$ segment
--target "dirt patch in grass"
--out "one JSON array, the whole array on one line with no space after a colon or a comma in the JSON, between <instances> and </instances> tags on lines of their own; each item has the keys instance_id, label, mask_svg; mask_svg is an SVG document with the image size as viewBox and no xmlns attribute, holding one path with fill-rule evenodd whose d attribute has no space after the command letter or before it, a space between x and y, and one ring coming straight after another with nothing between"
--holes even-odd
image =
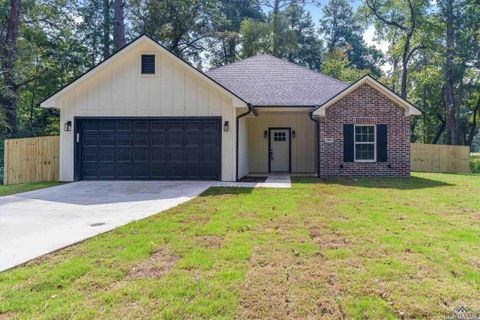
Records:
<instances>
[{"instance_id":1,"label":"dirt patch in grass","mask_svg":"<svg viewBox=\"0 0 480 320\"><path fill-rule=\"evenodd\" d=\"M321 249L333 249L338 248L345 247L348 243L347 239L336 232L335 231L331 232L332 231L326 232L322 232L315 229L311 229L309 233L311 239L317 243Z\"/></svg>"},{"instance_id":2,"label":"dirt patch in grass","mask_svg":"<svg viewBox=\"0 0 480 320\"><path fill-rule=\"evenodd\" d=\"M161 248L157 250L149 257L133 267L130 271L125 280L136 280L148 278L160 278L170 271L179 257L172 255L164 248Z\"/></svg>"},{"instance_id":3,"label":"dirt patch in grass","mask_svg":"<svg viewBox=\"0 0 480 320\"><path fill-rule=\"evenodd\" d=\"M196 226L199 225L204 225L210 222L210 216L208 215L195 214L191 214L187 216L181 221L184 225L183 229L187 229L188 225L192 224Z\"/></svg>"},{"instance_id":4,"label":"dirt patch in grass","mask_svg":"<svg viewBox=\"0 0 480 320\"><path fill-rule=\"evenodd\" d=\"M256 249L250 260L250 268L243 287L241 302L237 315L237 319L315 319L319 318L332 319L342 319L344 314L335 298L340 289L338 288L335 274L327 270L319 256L302 257L287 249L272 249L273 246L263 246Z\"/></svg>"},{"instance_id":5,"label":"dirt patch in grass","mask_svg":"<svg viewBox=\"0 0 480 320\"><path fill-rule=\"evenodd\" d=\"M0 313L0 320L7 320L14 319L15 313L11 312L7 312L5 313Z\"/></svg>"},{"instance_id":6,"label":"dirt patch in grass","mask_svg":"<svg viewBox=\"0 0 480 320\"><path fill-rule=\"evenodd\" d=\"M220 248L224 240L224 237L216 235L205 235L203 236L197 236L196 240L199 245L206 248Z\"/></svg>"}]
</instances>

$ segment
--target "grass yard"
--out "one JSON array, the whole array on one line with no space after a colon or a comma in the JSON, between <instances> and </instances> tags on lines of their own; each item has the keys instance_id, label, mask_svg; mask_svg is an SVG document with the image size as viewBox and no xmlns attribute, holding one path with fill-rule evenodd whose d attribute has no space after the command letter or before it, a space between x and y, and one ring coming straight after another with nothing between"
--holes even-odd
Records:
<instances>
[{"instance_id":1,"label":"grass yard","mask_svg":"<svg viewBox=\"0 0 480 320\"><path fill-rule=\"evenodd\" d=\"M299 319L304 318L347 319L442 318L455 307L463 305L480 312L480 175L414 174L412 178L338 179L323 181L311 178L294 180L294 189L256 189L212 188L196 199L148 219L133 223L61 251L41 258L22 267L0 274L0 319L20 318L75 319L197 319L205 318L240 319Z\"/></svg>"},{"instance_id":2,"label":"grass yard","mask_svg":"<svg viewBox=\"0 0 480 320\"><path fill-rule=\"evenodd\" d=\"M13 194L18 193L26 192L40 189L55 186L61 184L58 182L38 182L36 183L15 184L13 185L0 185L0 196L4 196Z\"/></svg>"}]
</instances>

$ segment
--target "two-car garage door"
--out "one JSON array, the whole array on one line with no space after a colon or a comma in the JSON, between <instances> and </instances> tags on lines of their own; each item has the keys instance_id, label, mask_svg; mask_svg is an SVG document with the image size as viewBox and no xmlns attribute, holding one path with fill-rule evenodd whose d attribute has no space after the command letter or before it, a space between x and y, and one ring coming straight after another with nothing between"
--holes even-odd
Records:
<instances>
[{"instance_id":1,"label":"two-car garage door","mask_svg":"<svg viewBox=\"0 0 480 320\"><path fill-rule=\"evenodd\" d=\"M77 145L76 172L77 178L83 180L162 180L167 179L202 180L220 180L221 172L221 119L214 117L202 118L100 118L78 119L76 123L78 139Z\"/></svg>"}]
</instances>

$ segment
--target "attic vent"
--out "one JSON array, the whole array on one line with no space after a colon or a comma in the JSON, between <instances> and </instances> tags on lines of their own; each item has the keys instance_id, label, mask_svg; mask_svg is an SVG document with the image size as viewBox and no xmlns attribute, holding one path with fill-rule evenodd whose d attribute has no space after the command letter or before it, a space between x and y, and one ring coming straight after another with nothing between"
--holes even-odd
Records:
<instances>
[{"instance_id":1,"label":"attic vent","mask_svg":"<svg viewBox=\"0 0 480 320\"><path fill-rule=\"evenodd\" d=\"M141 73L144 74L155 74L155 55L151 54L143 54L141 57Z\"/></svg>"}]
</instances>

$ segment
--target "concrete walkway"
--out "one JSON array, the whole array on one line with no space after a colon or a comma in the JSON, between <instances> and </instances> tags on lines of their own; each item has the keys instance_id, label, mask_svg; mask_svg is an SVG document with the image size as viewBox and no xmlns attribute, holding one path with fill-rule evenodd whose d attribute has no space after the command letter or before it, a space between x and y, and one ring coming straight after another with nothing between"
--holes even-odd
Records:
<instances>
[{"instance_id":1,"label":"concrete walkway","mask_svg":"<svg viewBox=\"0 0 480 320\"><path fill-rule=\"evenodd\" d=\"M126 224L132 221L144 218L175 206L191 199L215 184L215 182L195 181L114 181L110 182L102 181L83 181L0 198L0 271L8 269L37 257Z\"/></svg>"},{"instance_id":2,"label":"concrete walkway","mask_svg":"<svg viewBox=\"0 0 480 320\"><path fill-rule=\"evenodd\" d=\"M291 188L291 179L289 175L281 174L274 174L268 176L265 182L219 182L215 184L215 186L222 187L234 187L257 188Z\"/></svg>"}]
</instances>

